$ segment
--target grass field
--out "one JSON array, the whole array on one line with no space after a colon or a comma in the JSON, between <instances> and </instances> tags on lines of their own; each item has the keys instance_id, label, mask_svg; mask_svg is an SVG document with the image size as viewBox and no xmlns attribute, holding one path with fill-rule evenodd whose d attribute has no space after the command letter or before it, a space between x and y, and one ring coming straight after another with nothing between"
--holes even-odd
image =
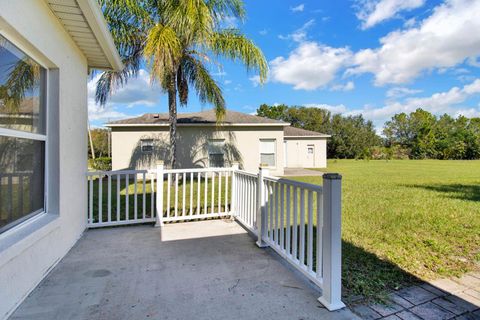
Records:
<instances>
[{"instance_id":1,"label":"grass field","mask_svg":"<svg viewBox=\"0 0 480 320\"><path fill-rule=\"evenodd\" d=\"M480 161L445 161L425 160L373 161L333 160L328 162L328 172L340 172L343 176L343 258L344 263L343 278L346 296L361 295L368 298L378 297L387 289L400 288L417 279L428 279L457 275L480 267ZM294 179L311 183L321 184L321 177L300 177Z\"/></svg>"}]
</instances>

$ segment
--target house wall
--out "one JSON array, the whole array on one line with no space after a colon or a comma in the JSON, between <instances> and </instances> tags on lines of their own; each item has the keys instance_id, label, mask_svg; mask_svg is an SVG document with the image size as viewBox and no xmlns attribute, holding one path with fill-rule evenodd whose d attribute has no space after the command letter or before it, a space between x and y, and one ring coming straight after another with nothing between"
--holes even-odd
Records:
<instances>
[{"instance_id":1,"label":"house wall","mask_svg":"<svg viewBox=\"0 0 480 320\"><path fill-rule=\"evenodd\" d=\"M0 235L0 319L5 318L10 314L78 240L86 226L87 192L85 174L87 166L86 154L87 146L87 61L50 10L44 1L34 0L13 1L9 0L0 0L0 33L41 64L50 69L49 76L49 84L59 86L48 89L50 94L48 105L54 112L47 125L56 132L49 132L48 142L50 158L47 172L48 186L48 212L37 216L5 232Z\"/></svg>"},{"instance_id":2,"label":"house wall","mask_svg":"<svg viewBox=\"0 0 480 320\"><path fill-rule=\"evenodd\" d=\"M285 166L292 168L325 168L327 165L327 138L320 138L296 137L294 138L285 138L285 146L286 154L285 158L286 162ZM309 144L314 146L313 165L307 153Z\"/></svg>"},{"instance_id":3,"label":"house wall","mask_svg":"<svg viewBox=\"0 0 480 320\"><path fill-rule=\"evenodd\" d=\"M283 145L283 126L268 126L224 127L220 129L213 126L178 126L177 153L178 168L208 167L208 157L207 144L210 139L225 139L227 151L226 155L227 165L234 161L240 162L240 167L248 171L257 172L260 162L260 139L276 139L276 166L269 169L270 173L276 175L283 175L284 162ZM112 132L112 170L118 170L127 168L144 169L154 167L156 160L167 160L169 138L168 127L113 127ZM155 152L151 154L145 154L141 152L140 139L155 139Z\"/></svg>"}]
</instances>

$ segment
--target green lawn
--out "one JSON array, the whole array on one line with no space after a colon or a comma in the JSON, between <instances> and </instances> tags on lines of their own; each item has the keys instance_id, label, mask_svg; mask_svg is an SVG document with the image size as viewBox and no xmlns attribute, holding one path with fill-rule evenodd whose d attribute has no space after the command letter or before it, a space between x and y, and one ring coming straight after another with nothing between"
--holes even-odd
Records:
<instances>
[{"instance_id":1,"label":"green lawn","mask_svg":"<svg viewBox=\"0 0 480 320\"><path fill-rule=\"evenodd\" d=\"M328 172L340 172L343 176L343 278L346 296L362 295L369 298L379 297L385 289L399 288L417 279L428 279L458 275L473 269L480 267L480 161L445 161L425 160L373 161L333 160L328 162ZM301 177L293 179L321 185L321 177Z\"/></svg>"}]
</instances>

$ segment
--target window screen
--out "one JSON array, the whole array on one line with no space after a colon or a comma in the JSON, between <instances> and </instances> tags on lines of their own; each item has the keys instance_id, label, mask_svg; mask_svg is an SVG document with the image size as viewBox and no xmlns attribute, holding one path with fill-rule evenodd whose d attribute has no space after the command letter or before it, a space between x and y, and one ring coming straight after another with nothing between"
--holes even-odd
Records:
<instances>
[{"instance_id":1,"label":"window screen","mask_svg":"<svg viewBox=\"0 0 480 320\"><path fill-rule=\"evenodd\" d=\"M153 139L142 139L141 142L141 149L142 153L152 153L154 149L154 144Z\"/></svg>"},{"instance_id":2,"label":"window screen","mask_svg":"<svg viewBox=\"0 0 480 320\"><path fill-rule=\"evenodd\" d=\"M276 164L275 160L276 158L276 140L274 139L264 139L260 140L260 160L262 164L266 164L270 167L274 167Z\"/></svg>"},{"instance_id":3,"label":"window screen","mask_svg":"<svg viewBox=\"0 0 480 320\"><path fill-rule=\"evenodd\" d=\"M225 140L223 139L217 139L213 140L208 141L208 148L209 166L212 167L224 167L225 165Z\"/></svg>"}]
</instances>

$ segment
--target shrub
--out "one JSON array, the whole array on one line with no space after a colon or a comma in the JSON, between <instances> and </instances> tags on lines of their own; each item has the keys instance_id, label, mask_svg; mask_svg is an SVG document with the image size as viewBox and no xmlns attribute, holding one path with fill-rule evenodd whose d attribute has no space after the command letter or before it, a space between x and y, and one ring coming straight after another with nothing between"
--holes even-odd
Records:
<instances>
[{"instance_id":1,"label":"shrub","mask_svg":"<svg viewBox=\"0 0 480 320\"><path fill-rule=\"evenodd\" d=\"M90 164L90 168L91 167L94 169L102 171L110 171L112 168L112 161L111 157L100 157L98 158L89 160Z\"/></svg>"}]
</instances>

